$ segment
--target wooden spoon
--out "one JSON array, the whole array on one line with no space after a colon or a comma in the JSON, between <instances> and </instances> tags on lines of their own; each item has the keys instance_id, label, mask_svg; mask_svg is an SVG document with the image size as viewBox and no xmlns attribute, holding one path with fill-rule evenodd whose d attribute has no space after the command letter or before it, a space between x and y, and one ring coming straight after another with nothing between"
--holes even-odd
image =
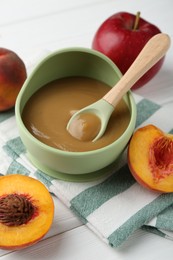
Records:
<instances>
[{"instance_id":1,"label":"wooden spoon","mask_svg":"<svg viewBox=\"0 0 173 260\"><path fill-rule=\"evenodd\" d=\"M100 118L101 124L100 130L99 130L94 139L90 141L95 141L101 137L104 133L106 129L109 119L113 111L120 100L123 96L142 76L155 64L163 57L169 48L170 44L170 38L167 34L159 33L151 38L144 47L135 60L128 70L118 82L103 98L96 102L80 110L73 115L69 121L67 125L67 129L74 137L78 139L78 136L75 136L70 130L75 118L85 113L90 113L95 115ZM76 124L77 120L75 123Z\"/></svg>"}]
</instances>

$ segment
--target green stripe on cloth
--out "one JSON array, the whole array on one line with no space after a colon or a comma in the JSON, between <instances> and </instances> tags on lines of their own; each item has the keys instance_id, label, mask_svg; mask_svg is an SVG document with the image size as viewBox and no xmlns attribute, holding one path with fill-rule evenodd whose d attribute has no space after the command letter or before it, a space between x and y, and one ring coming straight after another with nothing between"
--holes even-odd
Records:
<instances>
[{"instance_id":1,"label":"green stripe on cloth","mask_svg":"<svg viewBox=\"0 0 173 260\"><path fill-rule=\"evenodd\" d=\"M156 227L159 228L171 231L173 231L173 205L171 205L171 206L163 211L159 214L158 214L156 222Z\"/></svg>"},{"instance_id":2,"label":"green stripe on cloth","mask_svg":"<svg viewBox=\"0 0 173 260\"><path fill-rule=\"evenodd\" d=\"M169 134L173 134L173 130L172 128L169 132Z\"/></svg>"},{"instance_id":3,"label":"green stripe on cloth","mask_svg":"<svg viewBox=\"0 0 173 260\"><path fill-rule=\"evenodd\" d=\"M10 157L14 160L15 160L19 157L17 153L16 155L16 152L11 149L8 145L4 145L3 148L3 149L9 157Z\"/></svg>"},{"instance_id":4,"label":"green stripe on cloth","mask_svg":"<svg viewBox=\"0 0 173 260\"><path fill-rule=\"evenodd\" d=\"M146 120L159 109L161 108L161 106L157 104L153 103L153 102L146 99L142 99L137 105L137 114L136 127L143 123Z\"/></svg>"},{"instance_id":5,"label":"green stripe on cloth","mask_svg":"<svg viewBox=\"0 0 173 260\"><path fill-rule=\"evenodd\" d=\"M19 173L23 175L29 175L30 171L27 169L22 165L18 162L14 160L9 166L7 170L7 174L14 174Z\"/></svg>"},{"instance_id":6,"label":"green stripe on cloth","mask_svg":"<svg viewBox=\"0 0 173 260\"><path fill-rule=\"evenodd\" d=\"M122 242L126 240L132 233L138 229L143 225L147 223L153 218L158 215L161 211L165 209L171 205L173 201L173 194L171 193L169 194L163 194L158 197L150 203L144 207L135 214L121 226L111 234L108 238L109 244L113 247L117 247L122 244Z\"/></svg>"},{"instance_id":7,"label":"green stripe on cloth","mask_svg":"<svg viewBox=\"0 0 173 260\"><path fill-rule=\"evenodd\" d=\"M53 178L43 173L42 171L38 170L34 173L34 176L43 183L49 188L52 184L51 181L54 180Z\"/></svg>"},{"instance_id":8,"label":"green stripe on cloth","mask_svg":"<svg viewBox=\"0 0 173 260\"><path fill-rule=\"evenodd\" d=\"M8 119L13 116L14 116L14 108L13 108L9 110L4 112L0 112L0 123Z\"/></svg>"},{"instance_id":9,"label":"green stripe on cloth","mask_svg":"<svg viewBox=\"0 0 173 260\"><path fill-rule=\"evenodd\" d=\"M121 168L121 169L114 173L111 177L107 178L104 182L100 183L85 190L78 195L70 201L71 205L71 209L75 212L79 212L77 214L83 218L87 218L88 214L89 215L104 203L111 198L124 191L129 188L129 187L135 183L135 181L130 172L127 165L126 165Z\"/></svg>"},{"instance_id":10,"label":"green stripe on cloth","mask_svg":"<svg viewBox=\"0 0 173 260\"><path fill-rule=\"evenodd\" d=\"M20 137L16 137L16 138L10 140L6 142L6 144L3 148L9 156L13 159L15 159L20 156L20 154L24 153L26 150ZM11 148L11 152L10 150Z\"/></svg>"},{"instance_id":11,"label":"green stripe on cloth","mask_svg":"<svg viewBox=\"0 0 173 260\"><path fill-rule=\"evenodd\" d=\"M87 224L88 222L86 218L82 215L80 213L78 209L77 210L73 207L70 207L70 208L76 216L78 216L80 220L81 220L83 224Z\"/></svg>"}]
</instances>

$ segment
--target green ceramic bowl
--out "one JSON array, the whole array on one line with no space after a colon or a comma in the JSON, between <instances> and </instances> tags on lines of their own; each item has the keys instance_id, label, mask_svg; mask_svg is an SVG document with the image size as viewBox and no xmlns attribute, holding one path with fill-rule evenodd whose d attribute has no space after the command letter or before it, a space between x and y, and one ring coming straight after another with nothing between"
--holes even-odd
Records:
<instances>
[{"instance_id":1,"label":"green ceramic bowl","mask_svg":"<svg viewBox=\"0 0 173 260\"><path fill-rule=\"evenodd\" d=\"M31 161L37 168L50 176L64 180L73 181L81 181L90 180L94 178L98 178L110 171L107 170L120 156L127 145L130 138L134 130L136 121L136 105L130 90L124 97L124 98L131 112L131 120L126 130L120 138L111 144L103 148L94 151L80 152L72 152L62 151L48 146L36 139L26 128L22 121L21 115L24 107L29 98L41 87L47 83L60 78L72 76L84 76L93 78L104 82L112 87L120 78L122 76L119 70L111 60L104 55L96 51L85 48L66 48L52 53L42 60L36 67L27 79L22 88L17 98L15 109L17 123L21 139L27 150L27 155Z\"/></svg>"}]
</instances>

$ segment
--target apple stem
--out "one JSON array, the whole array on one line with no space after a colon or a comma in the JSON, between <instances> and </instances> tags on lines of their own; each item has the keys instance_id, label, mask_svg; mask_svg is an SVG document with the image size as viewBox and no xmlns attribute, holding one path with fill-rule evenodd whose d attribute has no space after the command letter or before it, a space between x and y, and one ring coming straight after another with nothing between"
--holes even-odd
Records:
<instances>
[{"instance_id":1,"label":"apple stem","mask_svg":"<svg viewBox=\"0 0 173 260\"><path fill-rule=\"evenodd\" d=\"M140 17L140 12L137 12L135 21L134 25L133 30L137 30L138 28Z\"/></svg>"}]
</instances>

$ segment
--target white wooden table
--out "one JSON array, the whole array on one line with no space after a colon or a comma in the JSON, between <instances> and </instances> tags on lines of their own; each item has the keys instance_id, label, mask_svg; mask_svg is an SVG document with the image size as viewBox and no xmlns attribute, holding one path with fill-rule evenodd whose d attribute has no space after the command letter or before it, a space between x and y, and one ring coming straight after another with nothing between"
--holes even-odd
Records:
<instances>
[{"instance_id":1,"label":"white wooden table","mask_svg":"<svg viewBox=\"0 0 173 260\"><path fill-rule=\"evenodd\" d=\"M164 32L169 34L173 41L173 1L171 0L105 0L33 0L26 1L20 0L0 0L0 47L8 48L16 52L24 61L27 65L31 63L33 57L39 55L46 50L51 51L66 47L76 46L91 47L91 43L95 32L102 22L111 15L119 11L125 11L135 13L141 10L141 16L147 20L155 24ZM80 222L81 221L56 198L55 199L56 212L54 222L50 231L43 240L31 247L15 252L0 250L0 255L3 260L37 259L60 260L101 260L105 259L112 260L138 259L142 260L147 259L164 259L166 260L173 259L173 242L139 230L119 249L114 249L103 243L99 238ZM173 100L173 46L169 51L162 69L155 78L142 88L135 92L160 104L164 104ZM172 120L172 114L170 119Z\"/></svg>"}]
</instances>

